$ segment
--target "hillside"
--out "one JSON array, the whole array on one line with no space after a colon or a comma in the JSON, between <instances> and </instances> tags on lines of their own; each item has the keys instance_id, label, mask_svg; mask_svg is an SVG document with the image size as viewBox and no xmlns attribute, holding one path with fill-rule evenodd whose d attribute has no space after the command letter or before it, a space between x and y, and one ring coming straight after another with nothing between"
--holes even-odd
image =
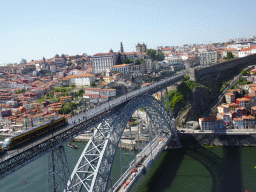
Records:
<instances>
[{"instance_id":1,"label":"hillside","mask_svg":"<svg viewBox=\"0 0 256 192\"><path fill-rule=\"evenodd\" d=\"M176 90L169 91L168 93L170 102L170 106L172 113L176 120L176 126L181 127L185 126L185 122L193 120L197 121L208 108L211 104L213 102L217 99L222 90L224 90L229 81L234 78L235 75L237 75L237 71L229 71L229 73L225 75L221 74L208 74L204 76L198 81L191 81L188 75L184 76L184 81L178 86Z\"/></svg>"}]
</instances>

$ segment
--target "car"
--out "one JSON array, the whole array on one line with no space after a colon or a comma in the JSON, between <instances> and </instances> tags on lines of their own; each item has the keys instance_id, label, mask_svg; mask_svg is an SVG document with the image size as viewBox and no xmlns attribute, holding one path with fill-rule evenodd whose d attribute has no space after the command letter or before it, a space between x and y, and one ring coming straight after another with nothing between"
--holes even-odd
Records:
<instances>
[{"instance_id":1,"label":"car","mask_svg":"<svg viewBox=\"0 0 256 192\"><path fill-rule=\"evenodd\" d=\"M186 131L182 130L180 132L184 133Z\"/></svg>"},{"instance_id":2,"label":"car","mask_svg":"<svg viewBox=\"0 0 256 192\"><path fill-rule=\"evenodd\" d=\"M198 131L201 132L205 132L202 130Z\"/></svg>"}]
</instances>

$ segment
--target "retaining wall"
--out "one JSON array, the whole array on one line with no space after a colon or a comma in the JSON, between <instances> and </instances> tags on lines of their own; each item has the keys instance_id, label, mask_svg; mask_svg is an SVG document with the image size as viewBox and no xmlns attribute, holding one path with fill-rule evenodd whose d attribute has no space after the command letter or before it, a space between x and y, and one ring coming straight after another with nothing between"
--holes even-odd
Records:
<instances>
[{"instance_id":1,"label":"retaining wall","mask_svg":"<svg viewBox=\"0 0 256 192\"><path fill-rule=\"evenodd\" d=\"M222 73L228 72L229 69L235 69L239 70L246 67L250 65L256 64L256 54L254 54L246 57L235 59L217 64L208 67L198 68L191 68L190 71L190 79L196 81L200 79L203 75L215 73L220 72L224 72Z\"/></svg>"}]
</instances>

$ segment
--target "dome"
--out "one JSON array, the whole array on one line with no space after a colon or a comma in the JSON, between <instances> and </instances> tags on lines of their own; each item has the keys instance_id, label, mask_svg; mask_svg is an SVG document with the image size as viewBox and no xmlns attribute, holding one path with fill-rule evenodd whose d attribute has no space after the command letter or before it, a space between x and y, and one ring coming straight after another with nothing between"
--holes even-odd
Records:
<instances>
[{"instance_id":1,"label":"dome","mask_svg":"<svg viewBox=\"0 0 256 192\"><path fill-rule=\"evenodd\" d=\"M109 53L113 53L113 49L112 51L111 47Z\"/></svg>"},{"instance_id":2,"label":"dome","mask_svg":"<svg viewBox=\"0 0 256 192\"><path fill-rule=\"evenodd\" d=\"M141 46L139 42L138 42L137 46Z\"/></svg>"},{"instance_id":3,"label":"dome","mask_svg":"<svg viewBox=\"0 0 256 192\"><path fill-rule=\"evenodd\" d=\"M256 39L256 37L254 35L249 38L253 39Z\"/></svg>"}]
</instances>

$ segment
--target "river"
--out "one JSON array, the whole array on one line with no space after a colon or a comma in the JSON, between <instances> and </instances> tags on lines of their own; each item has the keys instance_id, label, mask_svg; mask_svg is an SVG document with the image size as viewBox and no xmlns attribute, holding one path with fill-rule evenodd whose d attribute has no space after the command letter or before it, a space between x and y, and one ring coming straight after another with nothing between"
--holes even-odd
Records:
<instances>
[{"instance_id":1,"label":"river","mask_svg":"<svg viewBox=\"0 0 256 192\"><path fill-rule=\"evenodd\" d=\"M230 191L235 192L242 192L247 189L250 192L256 191L256 169L254 168L256 165L256 147L244 147L238 146L236 147L210 147L186 148L164 151L155 162L150 171L142 176L133 188L132 191L159 192L161 191L166 192L224 192ZM0 192L45 192L48 188L47 184L48 174L48 155L45 155L10 175L0 181ZM77 150L69 148L65 143L65 150L70 171L71 173L82 151L86 144L85 142L73 142L79 147ZM120 177L119 154L117 153L113 167L112 174L113 183Z\"/></svg>"}]
</instances>

